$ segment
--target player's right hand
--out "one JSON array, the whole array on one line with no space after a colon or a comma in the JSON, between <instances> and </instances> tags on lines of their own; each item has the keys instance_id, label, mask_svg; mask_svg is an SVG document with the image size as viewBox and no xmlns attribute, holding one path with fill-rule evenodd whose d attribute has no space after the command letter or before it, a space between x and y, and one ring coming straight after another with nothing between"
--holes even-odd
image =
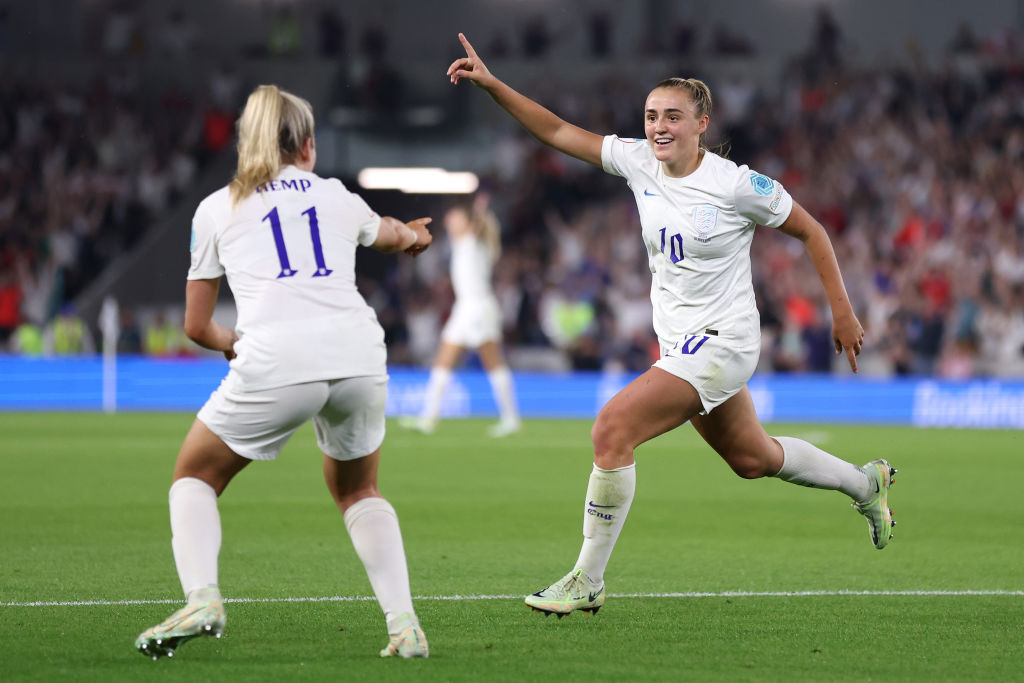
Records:
<instances>
[{"instance_id":1,"label":"player's right hand","mask_svg":"<svg viewBox=\"0 0 1024 683\"><path fill-rule=\"evenodd\" d=\"M416 243L406 249L405 253L415 257L427 249L432 242L432 235L426 227L433 220L429 216L408 221L405 225L416 233L417 237Z\"/></svg>"},{"instance_id":2,"label":"player's right hand","mask_svg":"<svg viewBox=\"0 0 1024 683\"><path fill-rule=\"evenodd\" d=\"M463 33L458 33L459 38L468 56L455 60L448 69L447 74L452 84L458 84L463 77L475 85L486 89L495 78L489 71Z\"/></svg>"}]
</instances>

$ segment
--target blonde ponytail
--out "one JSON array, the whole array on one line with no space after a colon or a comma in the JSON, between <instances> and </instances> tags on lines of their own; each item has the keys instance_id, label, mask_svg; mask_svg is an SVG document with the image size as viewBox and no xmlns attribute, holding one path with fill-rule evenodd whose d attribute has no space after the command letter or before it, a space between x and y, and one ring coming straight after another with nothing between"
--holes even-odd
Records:
<instances>
[{"instance_id":1,"label":"blonde ponytail","mask_svg":"<svg viewBox=\"0 0 1024 683\"><path fill-rule=\"evenodd\" d=\"M495 214L487 208L474 207L472 211L468 212L472 233L487 247L492 263L496 263L501 254L500 224Z\"/></svg>"},{"instance_id":2,"label":"blonde ponytail","mask_svg":"<svg viewBox=\"0 0 1024 683\"><path fill-rule=\"evenodd\" d=\"M282 90L273 85L261 85L251 93L238 123L238 165L236 173L229 186L229 192L233 205L246 198L258 187L274 179L283 165L294 162L300 156L306 139L313 140L314 122L311 104L304 99Z\"/></svg>"}]
</instances>

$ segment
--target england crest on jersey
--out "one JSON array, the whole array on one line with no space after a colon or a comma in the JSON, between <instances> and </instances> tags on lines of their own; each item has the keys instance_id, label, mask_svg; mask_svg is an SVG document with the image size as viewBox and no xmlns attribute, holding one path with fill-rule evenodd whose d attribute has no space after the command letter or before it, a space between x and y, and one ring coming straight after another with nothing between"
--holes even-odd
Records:
<instances>
[{"instance_id":1,"label":"england crest on jersey","mask_svg":"<svg viewBox=\"0 0 1024 683\"><path fill-rule=\"evenodd\" d=\"M716 227L718 218L718 208L710 205L701 205L694 208L693 215L693 222L697 235L696 239L700 242L705 243L710 241L710 236Z\"/></svg>"}]
</instances>

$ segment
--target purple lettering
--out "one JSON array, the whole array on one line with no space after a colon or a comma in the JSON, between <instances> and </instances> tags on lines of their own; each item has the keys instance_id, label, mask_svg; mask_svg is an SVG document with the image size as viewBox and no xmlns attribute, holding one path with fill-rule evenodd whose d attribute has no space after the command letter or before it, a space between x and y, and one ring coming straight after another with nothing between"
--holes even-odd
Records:
<instances>
[{"instance_id":1,"label":"purple lettering","mask_svg":"<svg viewBox=\"0 0 1024 683\"><path fill-rule=\"evenodd\" d=\"M302 192L306 192L306 188L307 190L311 185L311 181L304 179L300 179L298 182L300 183Z\"/></svg>"},{"instance_id":2,"label":"purple lettering","mask_svg":"<svg viewBox=\"0 0 1024 683\"><path fill-rule=\"evenodd\" d=\"M292 180L281 180L282 189L289 189L298 190L298 181Z\"/></svg>"}]
</instances>

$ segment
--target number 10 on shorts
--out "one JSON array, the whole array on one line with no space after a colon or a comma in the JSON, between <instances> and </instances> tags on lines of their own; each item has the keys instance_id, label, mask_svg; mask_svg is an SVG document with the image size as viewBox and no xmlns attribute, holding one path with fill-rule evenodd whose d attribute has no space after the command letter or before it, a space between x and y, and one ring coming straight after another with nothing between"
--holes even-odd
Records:
<instances>
[{"instance_id":1,"label":"number 10 on shorts","mask_svg":"<svg viewBox=\"0 0 1024 683\"><path fill-rule=\"evenodd\" d=\"M694 355L709 338L709 336L705 335L698 337L698 335L685 335L681 344L677 343L675 350L678 350L680 355Z\"/></svg>"}]
</instances>

